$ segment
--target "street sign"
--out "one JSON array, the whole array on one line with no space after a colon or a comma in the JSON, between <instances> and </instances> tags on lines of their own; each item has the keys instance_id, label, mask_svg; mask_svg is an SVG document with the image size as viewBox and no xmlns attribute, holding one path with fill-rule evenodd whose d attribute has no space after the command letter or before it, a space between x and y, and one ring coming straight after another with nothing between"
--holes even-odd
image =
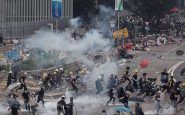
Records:
<instances>
[{"instance_id":1,"label":"street sign","mask_svg":"<svg viewBox=\"0 0 185 115\"><path fill-rule=\"evenodd\" d=\"M128 29L126 28L123 29L115 32L112 33L114 34L112 34L114 39L117 38L123 38L121 37L128 38L129 36Z\"/></svg>"},{"instance_id":2,"label":"street sign","mask_svg":"<svg viewBox=\"0 0 185 115\"><path fill-rule=\"evenodd\" d=\"M62 17L62 0L52 0L52 17L54 18L58 18Z\"/></svg>"},{"instance_id":3,"label":"street sign","mask_svg":"<svg viewBox=\"0 0 185 115\"><path fill-rule=\"evenodd\" d=\"M123 34L124 38L130 37L129 36L127 28L124 28L123 30Z\"/></svg>"},{"instance_id":4,"label":"street sign","mask_svg":"<svg viewBox=\"0 0 185 115\"><path fill-rule=\"evenodd\" d=\"M5 57L9 60L19 59L20 55L19 56L19 52L15 51L10 51L5 53Z\"/></svg>"}]
</instances>

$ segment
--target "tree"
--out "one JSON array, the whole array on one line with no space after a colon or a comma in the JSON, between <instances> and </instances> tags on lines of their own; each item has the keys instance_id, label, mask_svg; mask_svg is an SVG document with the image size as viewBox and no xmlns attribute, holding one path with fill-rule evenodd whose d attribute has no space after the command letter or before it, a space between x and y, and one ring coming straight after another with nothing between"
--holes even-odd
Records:
<instances>
[{"instance_id":1,"label":"tree","mask_svg":"<svg viewBox=\"0 0 185 115\"><path fill-rule=\"evenodd\" d=\"M81 17L86 19L89 18L89 15L92 14L96 13L95 0L74 0L73 5L74 3L73 7L74 5L73 14L74 12L74 17Z\"/></svg>"}]
</instances>

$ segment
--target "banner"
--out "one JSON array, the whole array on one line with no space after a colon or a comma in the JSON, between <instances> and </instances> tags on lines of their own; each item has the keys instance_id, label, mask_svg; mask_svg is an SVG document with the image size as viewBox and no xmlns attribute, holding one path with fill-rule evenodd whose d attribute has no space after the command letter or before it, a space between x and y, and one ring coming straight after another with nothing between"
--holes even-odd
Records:
<instances>
[{"instance_id":1,"label":"banner","mask_svg":"<svg viewBox=\"0 0 185 115\"><path fill-rule=\"evenodd\" d=\"M62 17L62 0L52 0L52 17L57 18L58 18Z\"/></svg>"},{"instance_id":2,"label":"banner","mask_svg":"<svg viewBox=\"0 0 185 115\"><path fill-rule=\"evenodd\" d=\"M123 0L115 0L115 9L116 11L120 11L123 10Z\"/></svg>"},{"instance_id":3,"label":"banner","mask_svg":"<svg viewBox=\"0 0 185 115\"><path fill-rule=\"evenodd\" d=\"M128 38L129 36L129 34L127 28L125 28L123 29L115 32L114 31L112 35L114 39L117 38L123 38L121 37Z\"/></svg>"}]
</instances>

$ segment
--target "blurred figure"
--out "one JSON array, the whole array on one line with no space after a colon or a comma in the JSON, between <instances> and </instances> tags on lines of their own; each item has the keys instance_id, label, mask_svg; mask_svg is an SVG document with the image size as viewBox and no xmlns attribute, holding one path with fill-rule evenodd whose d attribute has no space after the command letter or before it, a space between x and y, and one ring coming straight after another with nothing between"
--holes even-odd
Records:
<instances>
[{"instance_id":1,"label":"blurred figure","mask_svg":"<svg viewBox=\"0 0 185 115\"><path fill-rule=\"evenodd\" d=\"M177 98L175 92L176 91L171 91L170 94L170 98L171 104L174 108L175 112L177 109Z\"/></svg>"},{"instance_id":2,"label":"blurred figure","mask_svg":"<svg viewBox=\"0 0 185 115\"><path fill-rule=\"evenodd\" d=\"M139 103L136 103L135 108L135 115L144 115L144 113L142 109L143 108L141 108Z\"/></svg>"},{"instance_id":3,"label":"blurred figure","mask_svg":"<svg viewBox=\"0 0 185 115\"><path fill-rule=\"evenodd\" d=\"M38 95L37 102L38 104L41 100L42 101L42 105L44 109L44 92L45 92L43 87L41 87L40 91L35 94Z\"/></svg>"},{"instance_id":4,"label":"blurred figure","mask_svg":"<svg viewBox=\"0 0 185 115\"><path fill-rule=\"evenodd\" d=\"M137 95L140 95L144 93L144 88L146 87L147 81L147 73L143 73L143 77L139 79L139 81L140 93Z\"/></svg>"},{"instance_id":5,"label":"blurred figure","mask_svg":"<svg viewBox=\"0 0 185 115\"><path fill-rule=\"evenodd\" d=\"M138 86L138 82L137 84L138 80L138 70L135 70L135 72L132 78L133 84L134 87L137 92Z\"/></svg>"},{"instance_id":6,"label":"blurred figure","mask_svg":"<svg viewBox=\"0 0 185 115\"><path fill-rule=\"evenodd\" d=\"M100 94L101 91L103 91L103 87L101 82L101 78L98 78L95 82L96 90L97 90L96 94Z\"/></svg>"},{"instance_id":7,"label":"blurred figure","mask_svg":"<svg viewBox=\"0 0 185 115\"><path fill-rule=\"evenodd\" d=\"M21 113L20 104L16 98L15 99L14 103L12 103L12 106L11 104L8 110L8 111L11 110L11 115L19 115L20 111Z\"/></svg>"},{"instance_id":8,"label":"blurred figure","mask_svg":"<svg viewBox=\"0 0 185 115\"><path fill-rule=\"evenodd\" d=\"M30 97L30 93L26 90L24 90L22 94L24 101L25 109L30 111L30 107L29 103Z\"/></svg>"},{"instance_id":9,"label":"blurred figure","mask_svg":"<svg viewBox=\"0 0 185 115\"><path fill-rule=\"evenodd\" d=\"M160 107L161 109L160 100L160 92L157 92L156 96L155 97L155 107L157 114L158 115L159 113Z\"/></svg>"},{"instance_id":10,"label":"blurred figure","mask_svg":"<svg viewBox=\"0 0 185 115\"><path fill-rule=\"evenodd\" d=\"M11 70L8 74L7 85L7 87L13 83L12 79L13 79L12 71Z\"/></svg>"},{"instance_id":11,"label":"blurred figure","mask_svg":"<svg viewBox=\"0 0 185 115\"><path fill-rule=\"evenodd\" d=\"M167 87L168 81L169 80L167 70L166 69L162 72L161 73L161 77L160 82L161 80L161 86L160 87L162 90L163 93L165 89L166 91Z\"/></svg>"},{"instance_id":12,"label":"blurred figure","mask_svg":"<svg viewBox=\"0 0 185 115\"><path fill-rule=\"evenodd\" d=\"M172 75L168 83L168 84L167 88L168 86L167 91L167 93L170 93L170 91L173 87L175 85L176 81Z\"/></svg>"},{"instance_id":13,"label":"blurred figure","mask_svg":"<svg viewBox=\"0 0 185 115\"><path fill-rule=\"evenodd\" d=\"M20 81L21 85L17 90L17 91L22 89L27 90L26 84L25 81L27 74L25 71L24 75L19 78L19 83Z\"/></svg>"},{"instance_id":14,"label":"blurred figure","mask_svg":"<svg viewBox=\"0 0 185 115\"><path fill-rule=\"evenodd\" d=\"M66 105L67 105L65 101L65 96L63 95L60 101L57 102L57 115L60 115L61 113L65 115L66 111L65 113L66 109Z\"/></svg>"},{"instance_id":15,"label":"blurred figure","mask_svg":"<svg viewBox=\"0 0 185 115\"><path fill-rule=\"evenodd\" d=\"M29 98L30 98L30 106L32 113L32 115L36 115L37 109L37 102L36 102L34 94L31 94Z\"/></svg>"},{"instance_id":16,"label":"blurred figure","mask_svg":"<svg viewBox=\"0 0 185 115\"><path fill-rule=\"evenodd\" d=\"M106 112L106 110L102 110L102 115L107 115Z\"/></svg>"},{"instance_id":17,"label":"blurred figure","mask_svg":"<svg viewBox=\"0 0 185 115\"><path fill-rule=\"evenodd\" d=\"M113 99L113 104L115 104L114 101L115 103L114 91L114 87L112 88L108 91L108 95L110 98L108 102L105 104L108 105Z\"/></svg>"}]
</instances>

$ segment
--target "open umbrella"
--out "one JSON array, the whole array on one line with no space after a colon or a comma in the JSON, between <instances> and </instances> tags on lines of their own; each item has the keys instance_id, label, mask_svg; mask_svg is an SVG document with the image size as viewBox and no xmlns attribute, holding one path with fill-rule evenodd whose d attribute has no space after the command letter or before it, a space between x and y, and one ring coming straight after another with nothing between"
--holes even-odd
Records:
<instances>
[{"instance_id":1,"label":"open umbrella","mask_svg":"<svg viewBox=\"0 0 185 115\"><path fill-rule=\"evenodd\" d=\"M140 66L143 68L146 68L149 64L150 63L148 59L144 59L140 62Z\"/></svg>"},{"instance_id":2,"label":"open umbrella","mask_svg":"<svg viewBox=\"0 0 185 115\"><path fill-rule=\"evenodd\" d=\"M9 85L7 89L9 90L9 91L18 87L18 85L19 87L21 83L14 83L10 85Z\"/></svg>"},{"instance_id":3,"label":"open umbrella","mask_svg":"<svg viewBox=\"0 0 185 115\"><path fill-rule=\"evenodd\" d=\"M136 102L136 103L140 103L145 102L142 98L136 97L131 97L127 100L129 101Z\"/></svg>"},{"instance_id":4,"label":"open umbrella","mask_svg":"<svg viewBox=\"0 0 185 115\"><path fill-rule=\"evenodd\" d=\"M7 99L7 104L8 102L9 106L13 107L12 106L16 107L14 106L19 106L20 105L18 100L12 97L11 97Z\"/></svg>"},{"instance_id":5,"label":"open umbrella","mask_svg":"<svg viewBox=\"0 0 185 115\"><path fill-rule=\"evenodd\" d=\"M123 112L131 112L130 108L124 107L126 106L116 106L118 107L114 107L115 112L116 111Z\"/></svg>"}]
</instances>

